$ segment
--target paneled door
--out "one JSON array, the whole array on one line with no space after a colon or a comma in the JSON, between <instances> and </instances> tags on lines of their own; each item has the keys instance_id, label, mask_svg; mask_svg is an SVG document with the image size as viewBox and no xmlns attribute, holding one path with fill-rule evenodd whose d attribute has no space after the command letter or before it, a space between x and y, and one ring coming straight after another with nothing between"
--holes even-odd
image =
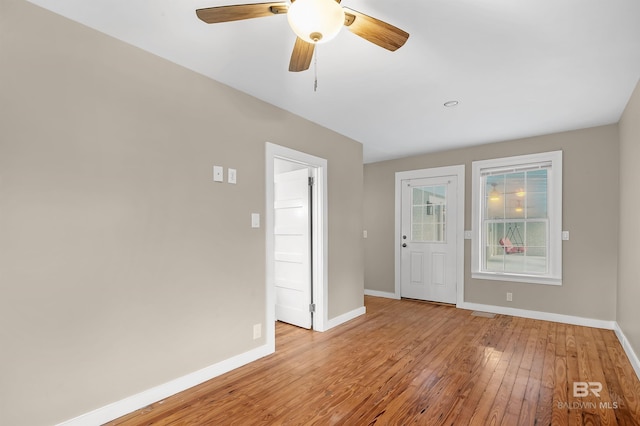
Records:
<instances>
[{"instance_id":1,"label":"paneled door","mask_svg":"<svg viewBox=\"0 0 640 426\"><path fill-rule=\"evenodd\" d=\"M310 309L312 300L311 225L310 192L309 169L305 168L275 175L274 192L274 267L276 298L275 314L277 320L285 322L308 329L312 328L312 315Z\"/></svg>"},{"instance_id":2,"label":"paneled door","mask_svg":"<svg viewBox=\"0 0 640 426\"><path fill-rule=\"evenodd\" d=\"M456 303L457 274L456 267L457 242L455 220L457 213L457 175L401 180L401 241L397 242L401 245L401 297L449 303Z\"/></svg>"}]
</instances>

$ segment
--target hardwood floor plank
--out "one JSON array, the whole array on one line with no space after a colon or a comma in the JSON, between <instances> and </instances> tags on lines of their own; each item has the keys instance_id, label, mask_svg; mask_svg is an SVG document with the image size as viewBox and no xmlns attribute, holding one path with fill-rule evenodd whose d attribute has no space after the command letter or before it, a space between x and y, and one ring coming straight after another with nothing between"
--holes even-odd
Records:
<instances>
[{"instance_id":1,"label":"hardwood floor plank","mask_svg":"<svg viewBox=\"0 0 640 426\"><path fill-rule=\"evenodd\" d=\"M550 322L535 322L535 333L534 346L531 350L532 355L530 362L528 358L523 358L523 367L529 366L529 373L524 393L522 400L522 404L518 419L510 424L527 425L534 425L536 422L536 414L539 394L542 381L543 370L546 351L547 339Z\"/></svg>"},{"instance_id":2,"label":"hardwood floor plank","mask_svg":"<svg viewBox=\"0 0 640 426\"><path fill-rule=\"evenodd\" d=\"M640 383L613 332L501 315L491 318L471 316L471 311L417 301L366 297L367 314L324 333L317 333L280 323L276 324L276 353L113 421L109 425L399 425L409 424L440 425L566 425L570 424L637 425L640 418ZM602 397L573 397L573 381L603 382Z\"/></svg>"},{"instance_id":3,"label":"hardwood floor plank","mask_svg":"<svg viewBox=\"0 0 640 426\"><path fill-rule=\"evenodd\" d=\"M601 363L602 371L604 375L614 414L619 425L635 425L640 422L636 422L631 416L631 413L628 411L623 394L622 388L619 382L618 377L607 349L607 341L612 340L618 345L617 338L613 332L608 330L604 330L590 329L592 333L592 338L596 345L599 358L607 361ZM629 392L637 397L639 393L635 392Z\"/></svg>"},{"instance_id":4,"label":"hardwood floor plank","mask_svg":"<svg viewBox=\"0 0 640 426\"><path fill-rule=\"evenodd\" d=\"M475 347L475 363L470 358L468 370L462 370L467 372L466 379L460 388L447 415L442 420L442 424L464 424L463 416L471 417L474 410L490 377L494 370L499 358L493 349L499 340L501 329L494 326L495 319L489 319L476 317L476 322L478 325L472 327L483 331L477 334L481 336Z\"/></svg>"},{"instance_id":5,"label":"hardwood floor plank","mask_svg":"<svg viewBox=\"0 0 640 426\"><path fill-rule=\"evenodd\" d=\"M505 358L500 360L505 362L505 366L504 375L496 378L496 385L499 379L499 386L494 400L489 412L486 423L491 424L501 424L512 391L516 381L517 373L523 356L525 343L522 341L527 338L528 330L525 326L528 321L518 317L517 331L513 334L511 343L508 350L511 355L508 360ZM510 402L514 405L519 404L518 413L521 405L521 399ZM501 367L499 366L496 371Z\"/></svg>"},{"instance_id":6,"label":"hardwood floor plank","mask_svg":"<svg viewBox=\"0 0 640 426\"><path fill-rule=\"evenodd\" d=\"M611 361L611 365L619 384L620 394L616 395L615 399L618 400L621 406L620 410L624 412L628 411L636 426L640 424L640 384L622 348L615 338L615 336L611 336L607 341L607 349Z\"/></svg>"},{"instance_id":7,"label":"hardwood floor plank","mask_svg":"<svg viewBox=\"0 0 640 426\"><path fill-rule=\"evenodd\" d=\"M480 378L472 390L467 403L465 407L456 420L463 424L482 424L487 416L494 399L498 384L496 377L500 375L499 366L504 364L504 360L509 354L505 355L505 350L508 343L511 339L517 323L515 318L509 317L499 317L498 322L499 326L502 330L501 338L496 342L491 354L491 358L482 373Z\"/></svg>"},{"instance_id":8,"label":"hardwood floor plank","mask_svg":"<svg viewBox=\"0 0 640 426\"><path fill-rule=\"evenodd\" d=\"M544 356L542 376L538 397L535 418L535 424L540 425L551 425L554 408L554 404L556 372L555 373L556 357L556 348L558 328L558 323L549 323L549 331L547 334Z\"/></svg>"}]
</instances>

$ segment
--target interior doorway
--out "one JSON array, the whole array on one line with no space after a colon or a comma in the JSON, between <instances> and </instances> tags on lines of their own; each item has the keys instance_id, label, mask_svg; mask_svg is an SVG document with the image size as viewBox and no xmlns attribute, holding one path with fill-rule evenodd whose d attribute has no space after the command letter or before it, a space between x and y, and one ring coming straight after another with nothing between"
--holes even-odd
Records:
<instances>
[{"instance_id":1,"label":"interior doorway","mask_svg":"<svg viewBox=\"0 0 640 426\"><path fill-rule=\"evenodd\" d=\"M291 314L301 319L308 314L310 321L307 326L317 331L324 331L327 323L327 231L327 161L321 158L274 144L266 143L266 249L267 343L275 345L275 322L279 316ZM308 217L308 236L302 235L300 227L305 227L301 221L295 221L301 217ZM305 178L308 192L308 204L305 208L301 192ZM283 200L277 200L283 188L285 193ZM294 224L295 229L286 229L289 224ZM305 279L309 287L303 288ZM293 323L289 318L282 321ZM295 306L292 311L289 306Z\"/></svg>"},{"instance_id":2,"label":"interior doorway","mask_svg":"<svg viewBox=\"0 0 640 426\"><path fill-rule=\"evenodd\" d=\"M313 169L306 165L281 158L274 158L274 257L275 319L310 330L313 323L313 300L312 239L313 201L312 197L313 177Z\"/></svg>"}]
</instances>

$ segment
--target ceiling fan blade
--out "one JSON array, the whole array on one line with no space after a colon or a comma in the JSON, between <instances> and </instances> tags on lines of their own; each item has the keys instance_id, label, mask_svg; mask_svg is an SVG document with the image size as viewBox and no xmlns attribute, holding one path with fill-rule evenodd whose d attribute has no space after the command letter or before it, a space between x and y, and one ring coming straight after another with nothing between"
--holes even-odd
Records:
<instances>
[{"instance_id":1,"label":"ceiling fan blade","mask_svg":"<svg viewBox=\"0 0 640 426\"><path fill-rule=\"evenodd\" d=\"M344 7L345 15L345 25L351 32L379 46L391 51L394 51L403 46L409 37L408 33L396 27L385 22L348 8Z\"/></svg>"},{"instance_id":2,"label":"ceiling fan blade","mask_svg":"<svg viewBox=\"0 0 640 426\"><path fill-rule=\"evenodd\" d=\"M271 16L275 14L286 14L288 9L286 2L278 2L275 3L244 4L206 8L196 10L197 17L208 24L234 21Z\"/></svg>"},{"instance_id":3,"label":"ceiling fan blade","mask_svg":"<svg viewBox=\"0 0 640 426\"><path fill-rule=\"evenodd\" d=\"M309 43L305 41L298 37L295 43L289 66L289 71L296 72L307 70L309 68L314 52L315 44Z\"/></svg>"}]
</instances>

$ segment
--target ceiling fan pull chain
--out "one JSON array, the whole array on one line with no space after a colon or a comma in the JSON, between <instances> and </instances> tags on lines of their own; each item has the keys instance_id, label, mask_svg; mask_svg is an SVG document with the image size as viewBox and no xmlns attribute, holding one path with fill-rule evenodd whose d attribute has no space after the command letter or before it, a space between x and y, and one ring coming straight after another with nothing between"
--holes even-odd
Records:
<instances>
[{"instance_id":1,"label":"ceiling fan pull chain","mask_svg":"<svg viewBox=\"0 0 640 426\"><path fill-rule=\"evenodd\" d=\"M318 81L317 78L317 63L318 51L318 47L316 44L314 54L314 92L317 92Z\"/></svg>"}]
</instances>

